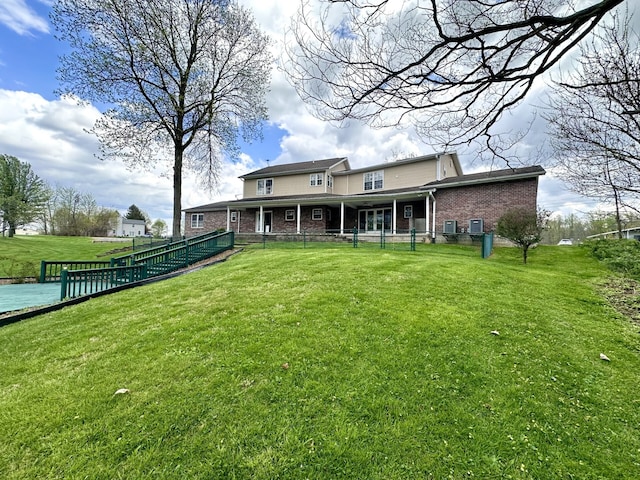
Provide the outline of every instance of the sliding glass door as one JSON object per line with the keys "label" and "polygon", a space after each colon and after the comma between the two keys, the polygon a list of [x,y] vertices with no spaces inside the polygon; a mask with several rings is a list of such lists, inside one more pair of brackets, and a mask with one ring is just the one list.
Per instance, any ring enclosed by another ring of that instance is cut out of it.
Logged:
{"label": "sliding glass door", "polygon": [[392,227],[392,208],[380,208],[376,209],[359,210],[359,232],[379,232],[383,230],[386,231],[391,231]]}

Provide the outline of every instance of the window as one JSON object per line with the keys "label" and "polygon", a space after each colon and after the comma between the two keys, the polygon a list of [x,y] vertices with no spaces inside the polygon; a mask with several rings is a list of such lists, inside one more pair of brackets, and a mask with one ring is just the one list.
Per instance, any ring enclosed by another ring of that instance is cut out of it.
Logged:
{"label": "window", "polygon": [[404,218],[412,218],[413,216],[413,209],[412,205],[405,205],[404,208]]}
{"label": "window", "polygon": [[322,186],[323,182],[323,174],[321,173],[310,174],[310,186]]}
{"label": "window", "polygon": [[285,221],[294,221],[295,219],[295,210],[291,209],[287,210],[285,210]]}
{"label": "window", "polygon": [[312,220],[322,220],[322,209],[320,208],[314,208],[312,211]]}
{"label": "window", "polygon": [[260,179],[258,180],[257,181],[257,194],[260,195],[269,195],[273,193],[273,179]]}
{"label": "window", "polygon": [[329,188],[333,188],[333,177],[331,175],[327,175],[327,185]]}
{"label": "window", "polygon": [[363,187],[365,191],[382,189],[384,184],[384,178],[383,171],[377,171],[373,172],[369,172],[365,173],[363,177],[364,181],[364,187]]}
{"label": "window", "polygon": [[237,222],[237,213],[236,211],[232,211],[231,213],[230,211],[230,221],[233,222]]}
{"label": "window", "polygon": [[191,219],[191,228],[203,228],[204,226],[204,214],[192,214]]}

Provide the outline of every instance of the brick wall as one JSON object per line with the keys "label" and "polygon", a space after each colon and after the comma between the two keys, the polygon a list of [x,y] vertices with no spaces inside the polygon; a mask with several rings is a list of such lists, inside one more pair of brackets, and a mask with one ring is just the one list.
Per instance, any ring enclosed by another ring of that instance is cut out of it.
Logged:
{"label": "brick wall", "polygon": [[497,221],[507,210],[514,208],[527,208],[534,212],[537,208],[537,188],[538,182],[537,178],[472,186],[448,188],[435,191],[435,196],[437,204],[436,221],[436,232],[441,234],[443,230],[443,225],[446,220],[456,220],[458,225],[458,232],[462,232],[468,229],[470,219],[483,219],[485,232],[489,232],[495,229]]}

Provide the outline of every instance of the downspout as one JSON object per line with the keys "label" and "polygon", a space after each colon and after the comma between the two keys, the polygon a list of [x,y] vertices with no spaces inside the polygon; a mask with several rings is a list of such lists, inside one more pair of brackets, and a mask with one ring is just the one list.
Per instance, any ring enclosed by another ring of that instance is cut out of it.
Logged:
{"label": "downspout", "polygon": [[229,231],[231,230],[230,211],[230,207],[228,206],[227,206],[227,225],[226,230]]}

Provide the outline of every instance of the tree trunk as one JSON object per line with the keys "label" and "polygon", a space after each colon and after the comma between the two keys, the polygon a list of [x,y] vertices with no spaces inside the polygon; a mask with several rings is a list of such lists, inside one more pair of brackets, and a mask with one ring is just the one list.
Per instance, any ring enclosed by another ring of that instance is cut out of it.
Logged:
{"label": "tree trunk", "polygon": [[173,229],[172,236],[177,237],[181,235],[181,220],[182,216],[181,205],[182,176],[183,158],[184,147],[180,144],[176,143],[174,146],[174,166],[173,189],[174,194],[173,205]]}
{"label": "tree trunk", "polygon": [[622,224],[620,211],[619,198],[618,192],[616,188],[614,188],[615,206],[615,215],[618,233],[618,238],[621,239],[623,238]]}

